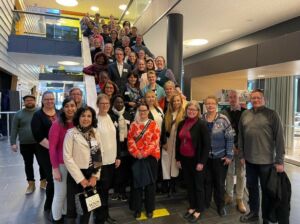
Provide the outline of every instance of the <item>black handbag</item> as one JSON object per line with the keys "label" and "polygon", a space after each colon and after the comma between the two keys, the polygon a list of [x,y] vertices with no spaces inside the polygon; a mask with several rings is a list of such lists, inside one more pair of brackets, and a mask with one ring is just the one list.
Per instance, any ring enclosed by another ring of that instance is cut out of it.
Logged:
{"label": "black handbag", "polygon": [[86,213],[90,212],[101,206],[101,200],[96,188],[91,188],[87,190],[86,189],[81,193],[76,194],[75,197],[76,211],[78,215],[82,215]]}

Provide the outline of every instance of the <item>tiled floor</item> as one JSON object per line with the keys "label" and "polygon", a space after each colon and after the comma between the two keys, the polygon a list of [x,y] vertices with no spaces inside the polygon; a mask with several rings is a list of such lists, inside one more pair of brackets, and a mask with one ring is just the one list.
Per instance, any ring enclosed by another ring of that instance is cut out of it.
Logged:
{"label": "tiled floor", "polygon": [[[50,223],[44,216],[43,211],[44,191],[38,188],[32,195],[27,196],[24,194],[26,186],[23,161],[20,154],[11,152],[8,141],[6,140],[0,142],[0,224],[46,224]],[[182,214],[184,213],[187,206],[187,201],[184,199],[185,195],[182,193],[171,199],[164,196],[157,196],[157,208],[166,208],[171,215],[144,221],[136,221],[129,210],[127,204],[123,203],[116,203],[114,201],[110,210],[111,216],[118,220],[119,224],[143,223],[154,224],[179,224],[188,223],[182,218]],[[291,181],[293,193],[292,198],[292,206],[290,222],[292,224],[300,224],[300,167],[287,164],[286,169]],[[214,224],[232,224],[239,223],[240,214],[236,210],[234,206],[228,206],[227,208],[229,215],[223,218],[220,218],[213,207],[203,213],[201,220],[197,223]],[[35,171],[37,180],[39,178],[37,168]]]}

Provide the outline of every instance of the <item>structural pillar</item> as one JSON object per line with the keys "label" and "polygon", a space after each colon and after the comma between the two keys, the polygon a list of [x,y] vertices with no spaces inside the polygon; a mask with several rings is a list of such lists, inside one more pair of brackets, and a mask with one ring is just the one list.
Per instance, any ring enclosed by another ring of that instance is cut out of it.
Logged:
{"label": "structural pillar", "polygon": [[174,74],[178,84],[183,88],[182,76],[183,70],[183,19],[183,15],[178,13],[173,13],[168,15],[168,23],[167,44],[167,67],[171,69],[172,70]]}

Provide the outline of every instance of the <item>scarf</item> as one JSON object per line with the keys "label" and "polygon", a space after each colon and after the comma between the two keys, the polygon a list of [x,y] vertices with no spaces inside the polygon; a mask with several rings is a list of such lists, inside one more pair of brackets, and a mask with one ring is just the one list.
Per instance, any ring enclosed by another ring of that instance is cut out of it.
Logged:
{"label": "scarf", "polygon": [[90,156],[89,167],[96,171],[99,170],[102,165],[102,157],[100,147],[97,141],[93,136],[92,134],[93,130],[93,126],[83,127],[79,125],[78,124],[77,128],[81,134],[85,139],[88,143],[90,150]]}
{"label": "scarf", "polygon": [[125,119],[123,116],[123,115],[125,111],[125,107],[120,111],[119,111],[114,107],[112,107],[112,110],[114,114],[118,116],[118,122],[119,136],[120,142],[124,142],[125,138],[127,138],[127,133],[128,133],[126,120]]}

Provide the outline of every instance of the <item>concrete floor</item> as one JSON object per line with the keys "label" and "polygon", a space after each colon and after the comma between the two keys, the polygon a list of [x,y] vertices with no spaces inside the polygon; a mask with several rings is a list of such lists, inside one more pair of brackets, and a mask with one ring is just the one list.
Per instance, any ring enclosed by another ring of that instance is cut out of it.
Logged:
{"label": "concrete floor", "polygon": [[[50,223],[44,215],[43,208],[45,192],[38,187],[34,193],[30,195],[24,195],[27,184],[25,177],[23,160],[19,153],[13,153],[10,149],[8,140],[1,140],[0,145],[0,224],[46,224]],[[138,221],[133,218],[132,213],[128,208],[127,203],[117,202],[112,202],[110,213],[113,218],[117,219],[118,224],[144,223],[155,224],[179,224],[188,223],[182,218],[183,214],[186,210],[188,204],[185,198],[185,193],[182,191],[173,198],[168,198],[163,195],[157,196],[156,209],[163,208],[167,209],[170,215],[158,218],[154,218],[150,220]],[[288,164],[286,164],[286,170],[290,178],[292,185],[292,195],[290,224],[300,224],[300,167]],[[203,213],[201,220],[197,223],[214,224],[232,224],[239,223],[240,213],[236,210],[234,205],[227,206],[228,216],[220,218],[213,206]],[[36,179],[39,180],[38,170],[35,168]]]}

